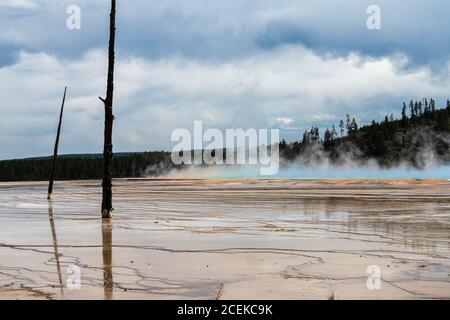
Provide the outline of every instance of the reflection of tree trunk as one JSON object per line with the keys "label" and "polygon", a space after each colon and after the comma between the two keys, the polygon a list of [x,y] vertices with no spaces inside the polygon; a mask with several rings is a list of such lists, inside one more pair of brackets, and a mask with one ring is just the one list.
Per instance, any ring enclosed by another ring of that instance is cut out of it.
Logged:
{"label": "reflection of tree trunk", "polygon": [[60,114],[59,121],[54,149],[54,153],[51,172],[50,173],[49,181],[48,194],[48,200],[50,200],[52,195],[54,178],[56,167],[56,162],[58,151],[59,141],[62,122],[63,112],[66,95],[67,89],[67,87],[65,87]]}
{"label": "reflection of tree trunk", "polygon": [[112,261],[112,224],[111,220],[103,220],[102,223],[102,235],[103,267],[104,291],[105,299],[109,300],[113,298],[113,284]]}
{"label": "reflection of tree trunk", "polygon": [[55,225],[54,221],[52,205],[50,204],[49,203],[48,211],[51,230],[53,243],[55,260],[56,262],[57,271],[59,280],[61,295],[65,294],[64,293],[63,288],[63,284],[61,270],[59,258],[58,247]]}
{"label": "reflection of tree trunk", "polygon": [[116,0],[111,0],[110,27],[110,36],[109,43],[108,64],[107,87],[106,99],[100,98],[103,101],[105,110],[104,146],[103,180],[102,185],[103,190],[102,195],[102,218],[111,218],[113,208],[112,207],[112,159],[113,155],[112,134],[114,116],[113,115],[113,102],[114,80],[115,46],[115,30]]}

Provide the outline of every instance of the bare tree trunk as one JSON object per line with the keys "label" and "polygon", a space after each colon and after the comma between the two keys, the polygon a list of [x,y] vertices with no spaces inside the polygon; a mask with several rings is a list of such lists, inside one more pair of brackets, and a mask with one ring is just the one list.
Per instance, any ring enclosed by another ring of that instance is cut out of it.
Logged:
{"label": "bare tree trunk", "polygon": [[113,209],[112,204],[112,159],[113,155],[112,134],[114,116],[113,115],[113,101],[114,79],[115,47],[115,30],[116,0],[111,0],[110,27],[110,35],[109,44],[108,65],[107,88],[106,99],[100,98],[104,103],[105,111],[104,145],[103,179],[102,184],[103,191],[102,194],[102,218],[111,218]]}
{"label": "bare tree trunk", "polygon": [[61,108],[58,127],[57,132],[54,149],[54,153],[53,157],[52,168],[50,174],[49,180],[48,195],[47,200],[51,200],[53,189],[55,170],[56,172],[56,161],[57,159],[59,142],[62,123],[63,113],[66,95],[67,89],[65,86],[64,93]]}

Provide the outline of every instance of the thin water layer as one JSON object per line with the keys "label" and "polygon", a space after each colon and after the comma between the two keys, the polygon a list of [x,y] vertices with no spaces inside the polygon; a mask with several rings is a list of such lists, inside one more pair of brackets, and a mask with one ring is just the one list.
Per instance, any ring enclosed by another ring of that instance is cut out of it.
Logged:
{"label": "thin water layer", "polygon": [[136,179],[114,181],[114,211],[112,220],[102,221],[100,212],[101,188],[99,181],[57,182],[52,202],[46,200],[46,183],[0,183],[0,298],[5,299],[331,299],[450,299],[450,181],[442,179],[423,180],[411,179],[387,180],[373,179]]}

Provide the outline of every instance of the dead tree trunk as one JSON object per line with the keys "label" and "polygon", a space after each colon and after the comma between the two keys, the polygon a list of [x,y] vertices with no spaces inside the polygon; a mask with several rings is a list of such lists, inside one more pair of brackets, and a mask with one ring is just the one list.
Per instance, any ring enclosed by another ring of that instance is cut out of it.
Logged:
{"label": "dead tree trunk", "polygon": [[58,127],[57,132],[54,149],[54,153],[53,157],[52,168],[50,174],[49,180],[48,195],[47,200],[51,200],[53,189],[55,170],[56,172],[56,161],[57,159],[59,142],[62,123],[63,113],[66,95],[67,89],[65,86],[64,93],[61,108]]}
{"label": "dead tree trunk", "polygon": [[104,159],[103,167],[102,196],[102,218],[112,218],[112,161],[113,153],[112,136],[113,122],[114,118],[113,113],[113,102],[114,80],[115,47],[115,33],[116,29],[115,25],[116,5],[116,0],[111,0],[110,27],[109,49],[108,58],[108,64],[107,87],[106,98],[104,99],[100,97],[100,100],[104,103],[105,113],[104,144],[104,149],[103,153]]}

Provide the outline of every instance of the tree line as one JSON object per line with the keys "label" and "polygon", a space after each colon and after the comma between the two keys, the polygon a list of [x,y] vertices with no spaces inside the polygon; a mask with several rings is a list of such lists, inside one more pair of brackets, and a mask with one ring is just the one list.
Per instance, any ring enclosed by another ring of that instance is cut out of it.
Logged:
{"label": "tree line", "polygon": [[[112,163],[112,173],[115,178],[138,177],[145,175],[153,176],[163,173],[172,168],[172,163],[170,157],[170,153],[162,151],[156,151],[154,152],[132,153],[118,153],[114,155],[114,160]],[[102,179],[103,175],[103,155],[63,155],[58,158],[55,171],[55,180],[73,180]],[[43,157],[40,158],[0,161],[0,181],[43,181],[47,180],[52,168],[52,157]]]}
{"label": "tree line", "polygon": [[[355,119],[348,115],[336,125],[326,129],[322,135],[318,127],[313,127],[309,130],[305,131],[299,140],[289,143],[284,140],[280,142],[280,156],[287,162],[317,163],[325,158],[333,163],[346,162],[349,158],[354,161],[364,162],[373,159],[382,167],[392,167],[404,161],[414,167],[420,168],[424,167],[431,156],[437,161],[444,163],[450,162],[450,148],[449,143],[450,123],[450,101],[442,108],[437,108],[434,99],[423,99],[402,104],[401,117],[397,120],[392,114],[386,115],[384,120],[360,126]],[[114,178],[119,178],[149,176],[156,176],[181,167],[173,165],[169,152],[157,151],[138,153],[121,153],[115,154],[112,164],[112,174]],[[55,180],[68,180],[101,179],[103,175],[103,160],[102,155],[67,155],[58,157],[55,173]],[[52,158],[48,157],[29,159],[0,161],[0,181],[43,181],[47,180],[52,167]]]}
{"label": "tree line", "polygon": [[[400,119],[396,119],[393,114],[386,115],[384,120],[378,122],[374,120],[370,123],[360,127],[355,119],[346,114],[346,120],[341,120],[338,125],[326,129],[322,136],[318,127],[313,127],[309,130],[305,131],[301,140],[288,143],[284,140],[280,143],[280,151],[283,158],[293,161],[301,156],[308,161],[317,161],[319,156],[325,156],[332,162],[344,161],[342,155],[350,156],[353,160],[363,162],[373,158],[381,167],[391,167],[397,165],[402,161],[414,167],[420,168],[426,166],[425,151],[437,161],[446,162],[450,161],[449,137],[450,129],[450,99],[444,108],[438,109],[434,99],[424,99],[418,101],[410,101],[409,104],[403,102]],[[307,159],[312,155],[313,159]]]}

